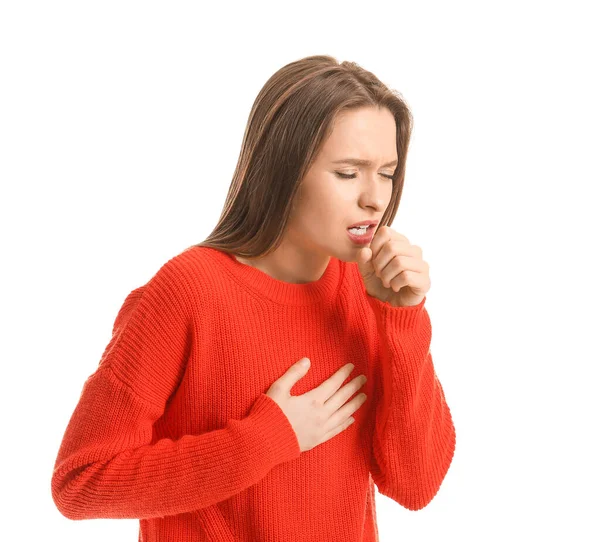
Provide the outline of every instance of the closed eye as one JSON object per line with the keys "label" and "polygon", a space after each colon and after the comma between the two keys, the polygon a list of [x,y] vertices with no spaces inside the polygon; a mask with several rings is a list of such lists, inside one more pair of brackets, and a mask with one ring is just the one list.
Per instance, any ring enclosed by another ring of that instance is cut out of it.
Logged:
{"label": "closed eye", "polygon": [[[356,174],[344,174],[339,172],[335,172],[339,177],[347,179],[352,179],[356,178]],[[384,177],[390,180],[393,180],[393,175],[390,175],[380,174]]]}

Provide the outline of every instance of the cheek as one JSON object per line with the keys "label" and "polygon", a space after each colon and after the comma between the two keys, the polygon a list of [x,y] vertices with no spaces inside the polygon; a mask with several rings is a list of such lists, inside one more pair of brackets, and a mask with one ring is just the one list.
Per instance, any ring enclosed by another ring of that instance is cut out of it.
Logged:
{"label": "cheek", "polygon": [[334,237],[337,239],[340,235],[345,235],[344,226],[348,219],[348,209],[352,208],[351,199],[352,195],[348,189],[339,183],[332,182],[328,179],[322,177],[319,182],[308,184],[302,187],[301,197],[297,198],[295,213],[296,214],[295,225],[298,231],[316,240]]}
{"label": "cheek", "polygon": [[331,237],[333,230],[337,229],[334,226],[337,215],[334,215],[335,209],[332,209],[321,200],[315,198],[310,200],[306,199],[303,203],[301,208],[298,204],[296,218],[294,222],[294,228],[298,234],[305,238],[307,237],[318,244]]}

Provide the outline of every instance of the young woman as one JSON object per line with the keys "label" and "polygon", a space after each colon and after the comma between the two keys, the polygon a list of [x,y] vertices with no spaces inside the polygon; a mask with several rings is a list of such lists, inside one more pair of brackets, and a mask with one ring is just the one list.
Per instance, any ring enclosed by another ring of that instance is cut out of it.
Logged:
{"label": "young woman", "polygon": [[455,449],[455,427],[430,355],[431,323],[424,304],[430,286],[429,269],[420,248],[389,227],[399,206],[412,123],[411,113],[401,97],[355,63],[339,62],[329,56],[311,56],[288,64],[273,75],[260,92],[250,114],[239,160],[219,222],[207,240],[184,250],[165,263],[148,282],[129,293],[116,317],[112,336],[94,373],[87,379],[61,444],[52,477],[52,498],[67,519],[139,518],[141,541],[378,541],[373,487],[410,510],[422,509],[434,498],[449,468]]}

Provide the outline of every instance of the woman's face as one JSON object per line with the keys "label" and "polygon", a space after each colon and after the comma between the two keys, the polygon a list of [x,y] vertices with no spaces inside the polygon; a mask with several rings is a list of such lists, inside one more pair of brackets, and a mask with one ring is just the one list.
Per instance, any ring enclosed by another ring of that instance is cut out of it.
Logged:
{"label": "woman's face", "polygon": [[[300,249],[329,256],[334,256],[343,261],[357,261],[358,251],[366,245],[359,245],[352,241],[348,234],[348,229],[353,223],[369,220],[380,221],[391,199],[393,181],[389,177],[394,173],[398,157],[396,147],[396,126],[393,115],[385,108],[366,107],[358,110],[342,112],[336,119],[332,134],[325,142],[318,156],[301,183],[287,229],[287,240]],[[339,162],[349,158],[365,160],[371,163],[361,165]]]}

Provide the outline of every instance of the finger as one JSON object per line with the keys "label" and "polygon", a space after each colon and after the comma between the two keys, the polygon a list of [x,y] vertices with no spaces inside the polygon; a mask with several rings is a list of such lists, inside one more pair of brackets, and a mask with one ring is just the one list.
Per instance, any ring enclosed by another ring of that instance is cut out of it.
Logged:
{"label": "finger", "polygon": [[409,245],[402,241],[394,240],[381,249],[378,255],[373,258],[373,266],[378,277],[383,272],[386,266],[396,258],[401,257],[403,262],[407,258],[412,259],[407,261],[407,265],[403,268],[418,271],[422,268],[423,261],[421,256],[422,252],[419,246],[413,245]]}
{"label": "finger", "polygon": [[279,386],[287,392],[289,393],[292,387],[303,377],[304,377],[309,369],[309,364],[305,365],[303,361],[308,358],[303,358],[288,368],[286,372],[276,381]]}
{"label": "finger", "polygon": [[325,430],[330,430],[330,428],[335,427],[344,421],[361,407],[366,400],[366,394],[360,393],[330,416],[325,425]]}
{"label": "finger", "polygon": [[400,243],[410,247],[411,245],[407,237],[397,232],[388,226],[381,226],[377,231],[369,246],[373,252],[373,260],[375,260],[382,248],[389,242]]}
{"label": "finger", "polygon": [[388,287],[392,289],[396,293],[400,291],[404,287],[409,285],[409,279],[406,271],[396,275],[389,283]]}
{"label": "finger", "polygon": [[389,288],[394,280],[401,275],[400,282],[404,281],[405,286],[407,283],[407,276],[405,272],[418,273],[424,271],[424,262],[417,258],[397,255],[389,261],[384,268],[380,271],[378,275],[385,287]]}
{"label": "finger", "polygon": [[340,433],[352,424],[355,420],[352,416],[334,428],[324,434],[323,436],[317,444],[317,445],[321,444],[325,442],[334,436]]}
{"label": "finger", "polygon": [[350,363],[345,365],[337,371],[330,377],[324,381],[318,386],[308,392],[306,392],[324,404],[341,386],[354,369],[354,365]]}
{"label": "finger", "polygon": [[362,385],[366,382],[366,377],[363,375],[359,375],[346,385],[333,394],[331,398],[326,401],[323,406],[326,408],[328,413],[332,414],[342,407],[355,392],[359,390]]}
{"label": "finger", "polygon": [[391,229],[386,226],[381,226],[377,231],[369,246],[372,252],[372,256],[371,261],[374,261],[382,248],[391,238]]}

